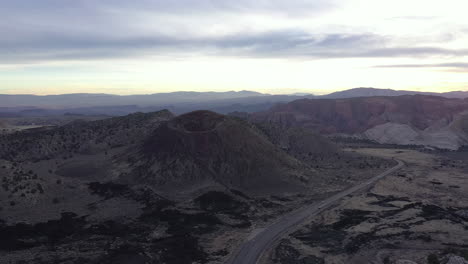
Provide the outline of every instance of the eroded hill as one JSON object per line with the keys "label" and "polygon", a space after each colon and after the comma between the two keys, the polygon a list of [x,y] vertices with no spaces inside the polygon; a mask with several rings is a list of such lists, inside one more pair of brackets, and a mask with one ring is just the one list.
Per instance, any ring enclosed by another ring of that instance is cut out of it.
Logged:
{"label": "eroded hill", "polygon": [[252,120],[279,124],[284,127],[297,127],[308,128],[326,134],[339,134],[350,135],[368,139],[381,143],[412,145],[425,145],[449,149],[456,149],[468,143],[468,135],[464,131],[459,129],[459,123],[466,118],[468,107],[468,101],[463,99],[450,99],[441,97],[422,95],[406,95],[393,97],[371,97],[340,99],[304,99],[274,107],[268,111],[252,115]]}

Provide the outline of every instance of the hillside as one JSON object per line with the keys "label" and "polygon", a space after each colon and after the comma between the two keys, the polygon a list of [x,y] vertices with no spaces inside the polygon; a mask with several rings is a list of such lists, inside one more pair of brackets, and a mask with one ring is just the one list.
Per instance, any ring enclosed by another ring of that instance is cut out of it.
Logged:
{"label": "hillside", "polygon": [[276,123],[284,127],[301,127],[311,129],[324,134],[339,134],[356,135],[382,143],[403,144],[428,145],[442,148],[455,149],[466,143],[464,135],[459,133],[452,128],[452,123],[468,110],[468,101],[460,99],[451,99],[440,97],[424,95],[406,95],[391,97],[367,97],[343,99],[304,99],[277,106],[268,111],[252,115],[251,120]]}
{"label": "hillside", "polygon": [[76,155],[84,155],[97,153],[127,145],[135,144],[139,140],[146,135],[163,120],[168,120],[174,116],[166,110],[158,112],[145,114],[141,113],[137,113],[122,117],[111,118],[89,122],[80,120],[77,120],[60,127],[44,127],[26,130],[20,133],[16,133],[7,135],[3,135],[0,139],[1,146],[0,155],[3,159],[19,162],[24,161],[33,161],[50,160],[56,158],[61,158],[68,159]]}
{"label": "hillside", "polygon": [[255,124],[258,129],[263,132],[272,143],[294,156],[299,158],[306,156],[312,157],[313,156],[329,157],[338,153],[339,149],[327,139],[321,135],[310,130],[297,127],[286,128],[282,127],[277,124],[269,122],[261,122]]}

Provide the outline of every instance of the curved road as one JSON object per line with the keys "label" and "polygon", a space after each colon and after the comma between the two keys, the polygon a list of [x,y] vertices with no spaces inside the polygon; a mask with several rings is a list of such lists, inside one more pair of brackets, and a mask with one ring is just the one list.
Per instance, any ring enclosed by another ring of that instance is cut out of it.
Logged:
{"label": "curved road", "polygon": [[317,215],[329,207],[334,203],[349,195],[366,188],[375,183],[379,180],[403,167],[404,163],[397,159],[398,164],[386,171],[362,183],[334,195],[320,202],[301,208],[286,215],[270,225],[254,234],[253,234],[242,244],[237,252],[228,260],[227,264],[256,264],[260,259],[266,250],[272,247],[273,244],[294,227],[300,224],[310,217]]}

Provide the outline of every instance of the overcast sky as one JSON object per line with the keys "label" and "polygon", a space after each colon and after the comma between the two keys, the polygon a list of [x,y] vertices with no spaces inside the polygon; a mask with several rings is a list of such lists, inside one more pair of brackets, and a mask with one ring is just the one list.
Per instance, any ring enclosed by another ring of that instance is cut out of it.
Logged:
{"label": "overcast sky", "polygon": [[308,92],[317,94],[357,87],[370,87],[435,91],[468,90],[468,0],[281,0],[11,0],[0,0],[0,93],[21,93],[48,94],[86,92],[129,94],[163,92],[185,90],[204,91],[251,90],[272,93]]}

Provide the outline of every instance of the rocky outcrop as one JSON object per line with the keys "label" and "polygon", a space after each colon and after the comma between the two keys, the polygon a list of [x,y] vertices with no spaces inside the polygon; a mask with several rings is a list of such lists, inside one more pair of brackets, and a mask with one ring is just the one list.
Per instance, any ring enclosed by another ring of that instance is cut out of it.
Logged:
{"label": "rocky outcrop", "polygon": [[419,132],[414,129],[409,125],[393,123],[384,123],[386,124],[379,125],[365,131],[364,134],[366,138],[385,144],[403,144],[408,145],[413,144],[417,144],[419,136],[420,138]]}
{"label": "rocky outcrop", "polygon": [[413,145],[422,145],[445,149],[455,150],[468,142],[465,140],[456,133],[448,128],[449,127],[440,128],[440,130],[433,130],[427,129],[422,131],[405,124],[388,123],[376,126],[364,132],[363,134],[365,138],[384,144]]}

